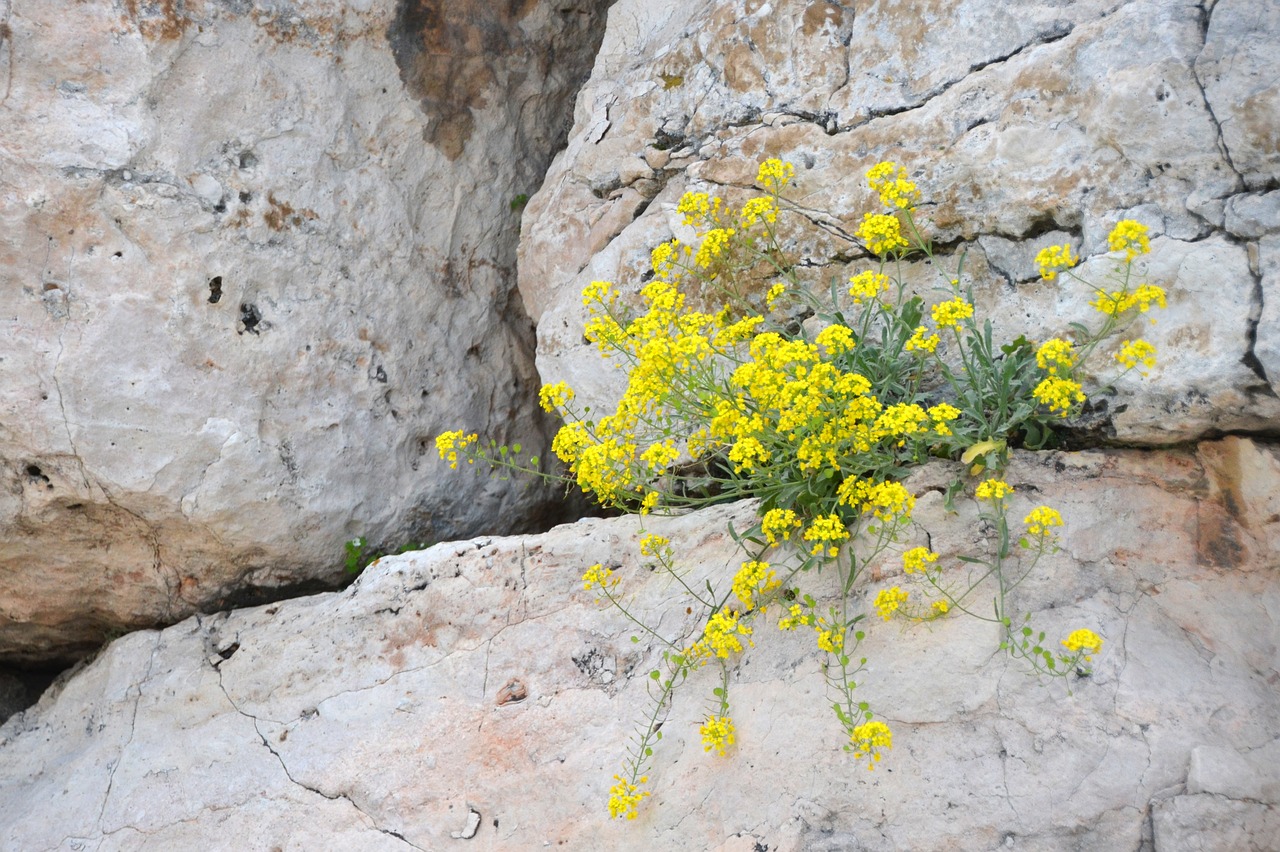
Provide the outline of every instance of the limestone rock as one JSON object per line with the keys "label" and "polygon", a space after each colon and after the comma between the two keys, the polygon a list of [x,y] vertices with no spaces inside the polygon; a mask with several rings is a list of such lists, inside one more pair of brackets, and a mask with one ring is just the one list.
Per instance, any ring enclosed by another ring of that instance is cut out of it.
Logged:
{"label": "limestone rock", "polygon": [[[1038,248],[1068,241],[1085,260],[1085,271],[1103,275],[1111,266],[1105,239],[1116,220],[1133,217],[1150,227],[1154,243],[1143,272],[1169,291],[1169,308],[1144,335],[1158,346],[1160,363],[1149,379],[1119,381],[1096,430],[1121,443],[1163,445],[1226,431],[1273,431],[1280,420],[1280,328],[1277,324],[1274,188],[1280,172],[1274,135],[1280,123],[1274,43],[1280,36],[1280,9],[1243,0],[1221,0],[1209,9],[1168,1],[1005,4],[989,0],[918,4],[873,4],[866,9],[825,2],[738,0],[701,4],[619,0],[592,76],[580,94],[571,139],[527,209],[520,248],[520,287],[538,327],[538,367],[544,382],[567,380],[592,407],[611,406],[620,385],[582,339],[581,291],[592,279],[610,280],[631,295],[642,286],[652,245],[685,232],[674,204],[685,190],[707,190],[737,201],[751,188],[758,162],[770,156],[786,157],[798,170],[791,198],[827,226],[795,246],[814,262],[814,281],[843,280],[867,265],[863,249],[848,238],[873,200],[862,176],[883,158],[905,163],[919,181],[939,243],[965,241],[977,299],[1006,335],[1047,339],[1088,315],[1090,293],[1062,282],[1039,282],[1032,260]],[[635,162],[650,163],[654,147],[672,153],[653,179],[629,185]]]}
{"label": "limestone rock", "polygon": [[535,407],[531,325],[514,290],[515,196],[533,192],[561,139],[574,92],[597,47],[605,0],[503,4],[452,2],[137,3],[93,2],[8,6],[0,46],[0,485],[0,659],[25,663],[71,659],[125,629],[174,621],[194,611],[340,581],[344,540],[363,535],[373,548],[532,527],[556,495],[448,474],[435,458],[433,438],[446,429],[467,428],[541,448],[548,432]]}
{"label": "limestone rock", "polygon": [[[348,590],[213,616],[124,637],[0,729],[0,844],[8,848],[174,849],[214,847],[250,837],[255,848],[447,849],[467,835],[476,849],[553,847],[634,850],[992,849],[1273,849],[1280,798],[1280,702],[1277,698],[1280,596],[1273,496],[1280,492],[1280,448],[1232,437],[1191,450],[1016,454],[1007,478],[1016,487],[1014,509],[1047,502],[1066,516],[1062,545],[1015,594],[1052,637],[1084,625],[1106,638],[1091,677],[1043,684],[1001,654],[991,626],[962,615],[915,627],[869,619],[860,692],[894,727],[894,748],[874,773],[845,754],[811,636],[757,623],[754,649],[731,661],[729,688],[739,740],[727,759],[704,754],[697,730],[718,677],[708,668],[695,673],[671,707],[638,820],[610,823],[604,803],[628,741],[647,708],[648,672],[660,663],[662,646],[583,592],[579,575],[593,562],[617,567],[628,605],[674,637],[693,627],[677,585],[639,558],[637,517],[587,520],[536,536],[474,539],[380,561]],[[743,558],[726,529],[751,523],[754,504],[738,503],[645,522],[648,530],[670,537],[689,584],[725,583]],[[951,572],[965,571],[955,555],[980,553],[991,544],[963,499],[959,516],[945,512],[939,486],[958,473],[955,465],[935,462],[912,477],[917,521]],[[903,580],[895,558],[872,568],[863,595]],[[828,576],[806,579],[806,589],[820,597],[833,593]]]}

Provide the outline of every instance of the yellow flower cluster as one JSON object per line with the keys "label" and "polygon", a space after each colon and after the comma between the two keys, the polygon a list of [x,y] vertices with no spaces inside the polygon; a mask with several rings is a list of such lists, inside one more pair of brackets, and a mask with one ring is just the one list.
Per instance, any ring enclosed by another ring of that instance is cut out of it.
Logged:
{"label": "yellow flower cluster", "polygon": [[1014,491],[1013,487],[1004,481],[992,478],[986,480],[978,485],[975,493],[976,499],[996,503]]}
{"label": "yellow flower cluster", "polygon": [[939,555],[922,546],[910,549],[903,553],[904,572],[908,574],[916,572],[925,573],[929,572],[929,566],[937,562]]}
{"label": "yellow flower cluster", "polygon": [[851,350],[854,346],[854,335],[851,329],[842,325],[830,325],[823,329],[817,336],[815,340],[816,344],[824,349],[828,355],[838,355]]}
{"label": "yellow flower cluster", "polygon": [[1024,518],[1028,534],[1035,536],[1048,535],[1052,528],[1063,526],[1064,522],[1060,514],[1055,510],[1047,506],[1039,506]]}
{"label": "yellow flower cluster", "polygon": [[752,560],[744,563],[734,577],[732,587],[734,593],[744,605],[746,612],[755,609],[757,596],[767,595],[781,587],[781,582],[776,579],[776,575],[767,562]]}
{"label": "yellow flower cluster", "polygon": [[654,534],[647,534],[640,540],[640,551],[642,555],[658,559],[662,561],[670,561],[673,551],[670,545],[670,540],[666,537]]}
{"label": "yellow flower cluster", "polygon": [[619,818],[624,817],[629,820],[637,819],[638,812],[638,805],[642,800],[650,795],[650,791],[640,791],[639,786],[648,782],[648,776],[643,776],[637,779],[638,784],[631,784],[620,776],[614,775],[615,783],[610,789],[610,795],[608,806],[611,818]]}
{"label": "yellow flower cluster", "polygon": [[1136,307],[1140,312],[1145,313],[1153,306],[1166,308],[1166,292],[1156,285],[1145,284],[1140,286],[1132,292],[1122,291],[1099,292],[1096,299],[1090,302],[1091,306],[1104,315],[1109,316],[1118,316]]}
{"label": "yellow flower cluster", "polygon": [[849,280],[850,286],[848,291],[856,306],[865,302],[879,299],[891,287],[891,279],[884,274],[867,270],[852,276]]}
{"label": "yellow flower cluster", "polygon": [[1085,397],[1080,383],[1052,375],[1042,381],[1033,389],[1032,394],[1037,401],[1065,417],[1077,403],[1085,402]]}
{"label": "yellow flower cluster", "polygon": [[905,351],[917,351],[931,353],[935,352],[940,342],[939,336],[935,334],[929,333],[927,327],[923,326],[918,326],[911,337],[904,346]]}
{"label": "yellow flower cluster", "polygon": [[901,209],[910,209],[920,200],[916,184],[908,179],[907,170],[893,162],[886,161],[876,164],[865,174],[870,188],[878,194],[882,203],[887,207]]}
{"label": "yellow flower cluster", "polygon": [[786,294],[787,288],[785,284],[781,282],[777,282],[772,285],[768,291],[766,297],[766,305],[769,310],[773,309],[776,302]]}
{"label": "yellow flower cluster", "polygon": [[855,234],[871,253],[882,256],[899,249],[906,248],[909,244],[902,234],[900,221],[895,215],[866,213]]}
{"label": "yellow flower cluster", "polygon": [[[462,430],[455,430],[443,433],[436,438],[436,445],[440,458],[449,462],[451,469],[457,469],[458,453],[464,451],[478,442],[478,434],[474,433],[465,436]],[[468,458],[468,463],[474,463],[474,459]]]}
{"label": "yellow flower cluster", "polygon": [[735,728],[730,718],[725,716],[711,716],[699,727],[705,752],[709,752],[714,749],[719,756],[724,756],[727,749],[735,743]]}
{"label": "yellow flower cluster", "polygon": [[896,586],[878,592],[874,605],[880,616],[887,621],[891,619],[893,615],[909,597],[909,593]]}
{"label": "yellow flower cluster", "polygon": [[689,226],[716,221],[722,209],[723,201],[718,197],[713,197],[704,192],[686,192],[677,203],[677,211],[684,215],[683,224]]}
{"label": "yellow flower cluster", "polygon": [[776,200],[769,196],[752,198],[744,204],[740,214],[739,221],[742,227],[749,228],[762,221],[771,224],[776,222],[778,209]]}
{"label": "yellow flower cluster", "polygon": [[1074,346],[1068,341],[1054,337],[1041,345],[1037,352],[1036,359],[1038,368],[1045,370],[1052,375],[1057,375],[1060,371],[1069,371],[1075,364],[1075,355]]}
{"label": "yellow flower cluster", "polygon": [[878,749],[892,749],[892,736],[891,731],[887,725],[879,721],[870,721],[855,727],[851,733],[851,745],[855,758],[871,757],[871,761],[868,766],[868,770],[873,770],[876,762],[882,760]]}
{"label": "yellow flower cluster", "polygon": [[778,625],[778,629],[789,631],[801,626],[807,626],[813,624],[814,620],[814,616],[810,613],[806,613],[800,604],[792,604],[787,615],[780,619]]}
{"label": "yellow flower cluster", "polygon": [[1126,255],[1125,262],[1131,262],[1135,256],[1150,253],[1150,245],[1146,227],[1135,220],[1124,219],[1119,221],[1110,233],[1108,239],[1109,251],[1124,251]]}
{"label": "yellow flower cluster", "polygon": [[843,521],[835,513],[817,517],[804,532],[803,539],[808,542],[812,542],[810,551],[812,555],[824,554],[834,558],[839,552],[839,546],[849,539],[849,532]]}
{"label": "yellow flower cluster", "polygon": [[780,540],[788,540],[795,529],[799,529],[802,525],[795,511],[788,509],[779,509],[775,508],[765,513],[762,519],[762,531],[770,545],[777,545]]}
{"label": "yellow flower cluster", "polygon": [[704,235],[702,243],[695,257],[695,264],[704,269],[708,269],[716,259],[722,255],[729,244],[731,237],[736,233],[735,229],[725,228],[713,228]]}
{"label": "yellow flower cluster", "polygon": [[1120,351],[1115,354],[1115,360],[1125,367],[1132,369],[1141,364],[1148,369],[1153,368],[1156,363],[1156,350],[1154,346],[1146,341],[1140,339],[1132,341],[1127,340],[1123,341]]}
{"label": "yellow flower cluster", "polygon": [[594,588],[598,588],[603,591],[618,585],[619,579],[611,569],[605,568],[598,563],[587,569],[582,578],[585,590],[590,590]]}
{"label": "yellow flower cluster", "polygon": [[840,503],[863,512],[872,512],[877,519],[884,521],[905,521],[909,519],[915,505],[915,499],[901,482],[891,481],[873,483],[850,476],[838,487],[837,496]]}
{"label": "yellow flower cluster", "polygon": [[750,636],[754,631],[750,626],[741,622],[741,615],[736,611],[722,609],[711,616],[706,624],[702,637],[685,651],[685,656],[692,664],[703,665],[713,657],[728,658],[731,654],[743,651],[742,638]]}
{"label": "yellow flower cluster", "polygon": [[962,298],[958,297],[933,306],[931,314],[936,325],[939,329],[952,328],[958,330],[962,321],[973,315],[973,306]]}
{"label": "yellow flower cluster", "polygon": [[1074,255],[1070,245],[1054,245],[1041,250],[1034,259],[1039,267],[1042,279],[1050,281],[1054,280],[1059,272],[1071,268],[1079,261]]}
{"label": "yellow flower cluster", "polygon": [[1087,629],[1079,629],[1071,633],[1062,643],[1073,654],[1080,653],[1084,661],[1089,661],[1092,655],[1096,653],[1102,648],[1103,640],[1097,634]]}
{"label": "yellow flower cluster", "polygon": [[563,408],[574,398],[574,391],[564,382],[543,386],[539,393],[539,399],[540,405],[545,412],[552,413]]}
{"label": "yellow flower cluster", "polygon": [[844,649],[844,630],[830,624],[824,619],[819,619],[815,628],[817,645],[820,650],[833,654],[838,654]]}
{"label": "yellow flower cluster", "polygon": [[757,174],[756,183],[771,194],[778,194],[794,177],[794,167],[789,163],[776,158],[770,158],[761,163]]}

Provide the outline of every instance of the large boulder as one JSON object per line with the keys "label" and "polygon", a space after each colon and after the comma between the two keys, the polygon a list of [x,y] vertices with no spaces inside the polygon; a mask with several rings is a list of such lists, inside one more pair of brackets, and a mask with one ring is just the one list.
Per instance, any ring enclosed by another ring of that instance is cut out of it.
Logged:
{"label": "large boulder", "polygon": [[624,294],[635,294],[645,280],[651,247],[673,235],[691,238],[674,206],[686,190],[711,191],[734,201],[750,190],[758,162],[776,155],[794,162],[798,177],[789,197],[826,228],[809,228],[798,244],[814,280],[843,279],[867,266],[862,249],[847,238],[874,200],[862,177],[877,160],[897,160],[917,176],[944,260],[951,262],[962,244],[976,297],[1004,335],[1044,340],[1087,316],[1091,292],[1063,281],[1041,282],[1032,259],[1044,245],[1071,242],[1096,280],[1109,269],[1106,234],[1121,217],[1143,221],[1155,236],[1143,272],[1169,291],[1169,307],[1146,335],[1160,350],[1160,363],[1148,379],[1125,377],[1089,429],[1118,443],[1164,445],[1227,431],[1275,431],[1280,415],[1280,286],[1278,282],[1280,149],[1274,139],[1280,123],[1280,6],[1235,0],[1200,6],[1172,0],[1011,4],[990,0],[860,6],[809,0],[691,2],[622,0],[613,9],[600,57],[577,102],[575,128],[526,213],[520,251],[520,287],[538,327],[538,368],[545,382],[568,380],[584,403],[598,408],[617,398],[618,380],[583,339],[581,291],[593,279],[613,280]]}
{"label": "large boulder", "polygon": [[27,664],[65,661],[128,629],[176,621],[194,611],[340,581],[344,541],[362,535],[371,548],[538,527],[556,506],[555,492],[450,476],[435,457],[433,438],[446,429],[467,427],[541,448],[549,430],[536,409],[532,327],[513,285],[521,197],[535,190],[566,129],[572,99],[598,47],[607,0],[506,3],[419,0],[267,4],[92,2],[7,6],[0,50],[0,500],[0,660]]}
{"label": "large boulder", "polygon": [[[345,591],[212,616],[121,638],[0,731],[0,846],[16,849],[356,848],[443,850],[466,839],[477,849],[753,850],[1036,849],[1272,850],[1280,831],[1280,627],[1280,447],[1231,438],[1184,450],[1017,453],[1008,473],[1015,509],[1050,503],[1066,517],[1062,548],[1017,589],[1015,605],[1055,638],[1086,625],[1106,640],[1091,677],[1044,683],[1000,651],[991,625],[957,613],[924,626],[866,621],[868,666],[857,691],[894,725],[894,747],[873,773],[845,753],[811,631],[778,633],[772,614],[756,622],[755,648],[730,660],[729,688],[739,741],[727,758],[704,754],[697,729],[720,675],[713,668],[695,672],[670,707],[637,820],[611,822],[605,805],[612,779],[650,703],[648,672],[661,664],[662,647],[582,589],[580,575],[593,562],[616,567],[628,607],[672,636],[695,625],[679,586],[638,554],[636,517],[583,521],[536,536],[476,539],[382,560]],[[670,539],[687,583],[727,583],[743,558],[727,529],[751,524],[756,505],[747,501],[644,523]],[[949,514],[940,491],[959,466],[937,461],[908,481],[919,496],[915,517],[952,577],[968,570],[954,556],[982,554],[991,544],[968,502]],[[901,581],[901,562],[890,556],[866,572],[855,601]],[[807,577],[806,588],[819,598],[835,594],[831,574]]]}

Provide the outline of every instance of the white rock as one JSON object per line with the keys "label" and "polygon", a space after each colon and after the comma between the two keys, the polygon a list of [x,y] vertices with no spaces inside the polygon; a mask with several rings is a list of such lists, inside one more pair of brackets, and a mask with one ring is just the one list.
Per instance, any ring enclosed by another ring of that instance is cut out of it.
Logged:
{"label": "white rock", "polygon": [[532,526],[557,495],[452,474],[435,458],[434,436],[458,427],[544,449],[548,427],[536,407],[532,328],[514,292],[515,196],[536,189],[562,130],[580,72],[593,56],[605,3],[525,3],[517,13],[486,3],[451,3],[436,23],[404,4],[295,2],[283,13],[269,5],[93,3],[33,4],[4,13],[13,35],[0,44],[0,95],[7,94],[0,140],[0,458],[0,658],[62,661],[94,648],[107,632],[175,620],[194,610],[342,580],[343,541],[363,534],[375,548]]}
{"label": "white rock", "polygon": [[[282,848],[443,848],[474,824],[476,848],[693,849],[992,849],[1013,840],[1014,848],[1139,848],[1150,811],[1157,849],[1266,849],[1278,823],[1280,706],[1274,687],[1280,593],[1274,578],[1280,538],[1267,531],[1280,481],[1280,452],[1236,437],[1190,450],[1017,454],[1007,477],[1016,487],[1015,511],[1043,501],[1067,518],[1061,553],[1045,560],[1015,596],[1053,638],[1085,624],[1106,639],[1091,678],[1042,684],[1000,653],[989,625],[966,616],[913,626],[867,619],[859,691],[894,729],[894,748],[872,774],[845,754],[812,635],[756,623],[755,648],[730,661],[730,701],[738,742],[727,759],[704,754],[697,730],[719,676],[698,670],[678,694],[663,728],[638,820],[611,822],[604,804],[630,738],[647,711],[647,672],[661,663],[661,644],[630,641],[636,626],[583,592],[579,576],[593,562],[619,566],[628,607],[673,637],[691,624],[679,586],[639,558],[637,517],[584,521],[535,536],[455,542],[379,562],[346,591],[201,618],[123,638],[0,730],[0,846],[55,849],[70,837],[90,848],[214,848],[231,836]],[[646,530],[670,537],[687,582],[725,584],[743,558],[725,530],[751,523],[753,503],[737,503],[645,522]],[[950,515],[936,490],[958,467],[936,462],[914,475],[918,522],[950,573],[964,571],[955,554],[980,552],[984,534],[964,499]],[[893,559],[872,568],[866,595],[903,580]],[[828,576],[805,578],[805,589],[822,598],[833,593]],[[1191,790],[1260,794],[1248,802]],[[516,680],[533,700],[506,701]]]}
{"label": "white rock", "polygon": [[[1125,380],[1096,428],[1125,443],[1168,444],[1222,431],[1271,429],[1280,418],[1274,362],[1280,339],[1273,315],[1279,291],[1265,275],[1260,288],[1247,259],[1259,250],[1219,231],[1254,240],[1268,215],[1257,194],[1280,178],[1273,128],[1280,126],[1276,67],[1280,6],[1223,0],[1209,12],[1167,0],[1111,5],[1091,2],[1019,4],[1017,12],[990,0],[965,0],[942,10],[878,4],[851,16],[836,4],[779,2],[763,17],[755,0],[704,4],[619,0],[609,21],[637,58],[630,66],[603,54],[579,98],[578,124],[526,213],[520,251],[520,287],[539,327],[538,368],[545,381],[567,380],[595,409],[611,407],[619,387],[581,338],[580,291],[593,279],[610,280],[632,293],[647,272],[649,248],[677,232],[672,207],[686,187],[721,192],[730,198],[752,184],[758,162],[773,155],[790,159],[799,171],[792,197],[809,210],[829,211],[848,232],[873,201],[862,180],[867,167],[884,158],[901,162],[917,175],[938,240],[968,240],[974,268],[992,273],[977,287],[988,312],[1016,334],[1042,341],[1088,315],[1087,294],[1065,294],[1052,304],[1030,261],[1049,237],[1071,243],[1097,270],[1106,265],[1106,236],[1119,218],[1137,218],[1159,235],[1145,269],[1170,294],[1171,306],[1154,332],[1161,365],[1147,381]],[[629,223],[614,222],[608,244],[581,239],[587,223],[619,208],[586,188],[659,140],[698,152],[695,161]],[[858,248],[829,235],[796,246],[819,263]],[[597,145],[584,118],[607,105],[610,133]],[[670,88],[651,84],[662,74],[684,80]]]}

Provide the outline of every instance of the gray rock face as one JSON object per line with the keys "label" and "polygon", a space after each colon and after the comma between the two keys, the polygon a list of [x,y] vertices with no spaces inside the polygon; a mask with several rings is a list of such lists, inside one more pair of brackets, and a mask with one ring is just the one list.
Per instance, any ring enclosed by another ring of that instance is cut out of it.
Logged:
{"label": "gray rock face", "polygon": [[[1015,509],[1048,502],[1066,517],[1062,546],[1015,594],[1051,636],[1086,624],[1106,639],[1091,678],[1043,684],[1001,654],[990,625],[961,615],[915,627],[869,619],[865,649],[870,665],[858,689],[894,726],[894,747],[874,773],[851,761],[830,707],[812,635],[777,632],[772,615],[756,624],[755,647],[731,662],[730,695],[739,740],[727,758],[704,754],[697,730],[718,674],[697,671],[673,704],[638,820],[609,822],[607,790],[647,702],[648,672],[660,663],[660,644],[630,641],[635,626],[584,594],[579,576],[593,562],[616,566],[635,613],[678,635],[686,617],[678,587],[637,553],[637,518],[587,520],[536,536],[459,542],[380,561],[346,591],[202,618],[125,637],[0,730],[0,846],[17,849],[325,848],[446,849],[465,836],[478,849],[566,848],[639,850],[988,849],[1274,849],[1280,793],[1278,510],[1280,449],[1234,438],[1188,450],[1017,454],[1007,477],[1016,489]],[[648,522],[648,530],[669,537],[690,583],[727,582],[743,558],[725,528],[750,524],[755,505],[738,503]],[[938,489],[958,468],[937,462],[913,477],[917,519],[950,572],[966,570],[954,556],[988,546],[970,511],[948,514]],[[900,561],[887,557],[862,592],[902,582]],[[820,579],[807,589],[820,598],[835,591]]]}
{"label": "gray rock face", "polygon": [[469,2],[122,3],[95,2],[8,6],[0,46],[0,578],[0,658],[20,664],[74,658],[112,632],[179,619],[193,611],[341,579],[344,540],[363,535],[374,548],[531,527],[556,496],[551,492],[442,475],[431,440],[447,428],[468,428],[541,446],[547,430],[536,409],[531,327],[513,287],[519,195],[533,192],[562,137],[573,94],[596,50],[606,1],[500,4]]}
{"label": "gray rock face", "polygon": [[539,328],[538,368],[545,381],[569,381],[584,404],[609,405],[618,393],[617,382],[582,339],[581,290],[593,279],[613,280],[624,294],[639,291],[652,246],[675,235],[689,238],[674,205],[685,190],[709,191],[737,201],[752,184],[758,162],[776,155],[796,164],[795,203],[827,216],[828,229],[797,244],[820,284],[865,268],[860,248],[837,234],[851,234],[874,199],[864,184],[865,169],[885,158],[903,163],[917,176],[938,242],[966,241],[976,298],[1007,335],[1044,340],[1089,314],[1090,292],[1037,278],[1033,255],[1047,244],[1071,242],[1094,274],[1108,268],[1106,236],[1121,217],[1143,221],[1155,238],[1144,273],[1169,292],[1169,308],[1144,335],[1159,348],[1160,364],[1147,380],[1121,380],[1097,429],[1121,442],[1163,445],[1228,430],[1274,431],[1280,419],[1280,326],[1277,321],[1275,186],[1280,179],[1278,52],[1280,6],[1227,0],[1203,7],[1168,0],[1007,4],[985,0],[859,6],[822,2],[744,0],[692,3],[623,0],[616,5],[596,69],[579,97],[574,132],[526,214],[520,252],[520,287]]}

